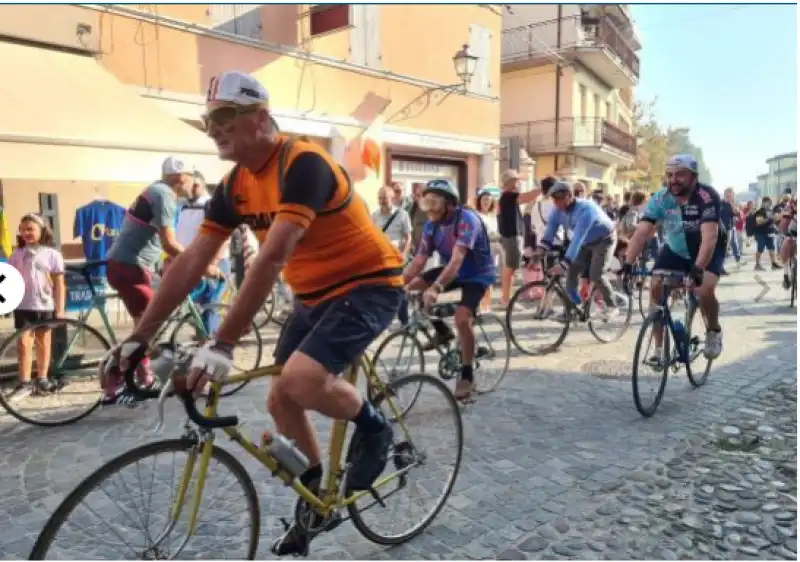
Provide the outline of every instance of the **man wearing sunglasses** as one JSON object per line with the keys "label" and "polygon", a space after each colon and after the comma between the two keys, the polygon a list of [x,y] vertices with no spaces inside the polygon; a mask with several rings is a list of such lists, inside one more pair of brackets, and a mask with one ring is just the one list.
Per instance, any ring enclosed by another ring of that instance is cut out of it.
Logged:
{"label": "man wearing sunglasses", "polygon": [[[318,144],[289,138],[277,133],[270,116],[267,90],[254,78],[241,72],[226,72],[212,79],[207,96],[206,128],[222,159],[237,163],[210,200],[198,235],[173,264],[134,334],[117,348],[115,359],[124,369],[141,357],[154,331],[193,288],[239,224],[247,223],[262,243],[236,299],[213,339],[194,353],[188,378],[176,380],[176,390],[202,391],[208,380],[224,381],[231,370],[234,344],[244,335],[281,274],[294,293],[294,309],[282,332],[275,354],[276,362],[284,365],[282,376],[271,381],[267,407],[280,434],[293,441],[309,462],[309,469],[298,477],[310,489],[318,492],[323,473],[318,442],[306,411],[314,410],[334,419],[353,421],[355,452],[345,485],[348,491],[369,489],[383,470],[394,438],[385,416],[348,383],[339,377],[394,320],[402,297],[402,256],[373,222],[363,201],[358,199],[344,170]],[[305,527],[293,526],[272,547],[278,555],[306,555],[313,535]],[[325,526],[324,521],[315,521],[313,527]]]}
{"label": "man wearing sunglasses", "polygon": [[[704,353],[709,360],[718,357],[722,351],[722,334],[719,322],[719,305],[715,292],[723,266],[726,252],[727,234],[721,222],[721,198],[715,189],[698,182],[698,163],[692,155],[680,154],[672,157],[667,161],[665,178],[667,186],[652,196],[643,211],[640,221],[628,247],[623,273],[629,276],[637,259],[659,222],[663,224],[665,242],[652,268],[683,271],[688,275],[698,297],[707,329]],[[653,329],[656,349],[647,362],[656,366],[661,366],[663,343],[663,326],[658,326]],[[651,303],[658,302],[661,296],[662,284],[653,278],[651,286]]]}
{"label": "man wearing sunglasses", "polygon": [[[473,390],[473,365],[475,357],[475,340],[472,321],[484,295],[495,280],[496,274],[488,234],[479,215],[472,210],[459,205],[459,193],[447,180],[431,180],[426,186],[423,192],[422,206],[428,216],[416,255],[403,274],[409,291],[424,290],[423,303],[426,309],[436,302],[441,293],[461,289],[461,298],[454,314],[454,322],[459,335],[462,359],[462,372],[456,386],[455,397],[460,400],[469,397]],[[429,350],[448,342],[454,337],[451,331],[441,319],[434,319],[433,324],[436,334],[424,349]],[[434,251],[438,253],[445,265],[421,273]]]}

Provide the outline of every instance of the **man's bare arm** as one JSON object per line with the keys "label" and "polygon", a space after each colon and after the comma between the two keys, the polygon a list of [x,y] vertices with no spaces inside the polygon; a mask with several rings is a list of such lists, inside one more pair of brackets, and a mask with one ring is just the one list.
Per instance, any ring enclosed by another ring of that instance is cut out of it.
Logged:
{"label": "man's bare arm", "polygon": [[419,276],[428,260],[428,257],[423,255],[417,255],[408,265],[404,271],[403,275],[404,277],[404,283],[407,284]]}
{"label": "man's bare arm", "polygon": [[305,228],[293,222],[283,219],[279,216],[268,232],[267,236],[251,266],[240,289],[237,297],[217,332],[216,338],[222,342],[234,344],[250,329],[251,323],[272,290],[283,268],[300,240],[306,232]]}
{"label": "man's bare arm", "polygon": [[642,252],[646,243],[651,237],[656,228],[656,224],[648,221],[640,221],[637,226],[633,236],[629,242],[628,248],[626,254],[625,261],[630,264],[634,263],[638,258]]}
{"label": "man's bare arm", "polygon": [[155,295],[140,319],[132,337],[149,341],[155,334],[159,327],[190,293],[213,263],[226,239],[222,236],[205,234],[200,233],[189,246],[174,259],[162,278],[159,290]]}
{"label": "man's bare arm", "polygon": [[701,236],[701,242],[695,263],[697,267],[704,269],[708,266],[712,259],[714,251],[719,235],[719,224],[716,222],[708,222],[700,224]]}

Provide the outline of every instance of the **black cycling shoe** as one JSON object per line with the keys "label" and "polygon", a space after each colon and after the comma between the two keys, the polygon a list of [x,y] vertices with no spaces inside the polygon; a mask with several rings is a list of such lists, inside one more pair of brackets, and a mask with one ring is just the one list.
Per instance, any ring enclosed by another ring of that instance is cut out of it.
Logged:
{"label": "black cycling shoe", "polygon": [[[328,517],[324,517],[315,512],[305,501],[298,497],[295,515],[301,517],[305,524],[301,525],[296,521],[291,527],[285,520],[286,533],[274,542],[270,551],[277,556],[285,556],[289,555],[307,557],[309,554],[311,541],[317,536],[338,526],[343,520],[339,513],[331,513]],[[315,494],[319,493],[321,478],[308,484],[307,488]]]}
{"label": "black cycling shoe", "polygon": [[380,431],[369,433],[357,430],[353,437],[353,451],[352,464],[348,471],[346,487],[347,492],[367,490],[371,488],[374,482],[381,474],[385,468],[393,443],[393,431],[390,425],[381,412],[386,426]]}

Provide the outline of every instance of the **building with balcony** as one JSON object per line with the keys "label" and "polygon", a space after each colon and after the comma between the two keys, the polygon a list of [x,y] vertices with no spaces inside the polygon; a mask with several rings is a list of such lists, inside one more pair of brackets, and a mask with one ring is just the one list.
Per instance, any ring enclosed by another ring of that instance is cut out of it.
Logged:
{"label": "building with balcony", "polygon": [[775,201],[788,189],[797,196],[797,151],[774,156],[766,160],[768,172],[757,177],[755,182],[751,182],[748,186],[748,191],[754,195],[756,200],[768,196]]}
{"label": "building with balcony", "polygon": [[[79,244],[72,244],[75,209],[100,196],[127,206],[143,187],[159,176],[161,159],[170,154],[182,156],[215,183],[231,166],[218,160],[215,147],[200,129],[209,78],[225,70],[242,70],[254,75],[269,89],[271,115],[283,133],[307,135],[341,159],[351,157],[349,149],[365,130],[381,144],[381,171],[357,178],[357,191],[374,206],[378,187],[393,179],[409,184],[439,177],[453,180],[466,199],[482,183],[494,180],[499,143],[499,111],[501,14],[489,5],[438,6],[374,5],[113,5],[0,6],[0,70],[15,78],[0,85],[0,196],[12,226],[24,212],[39,211],[52,223],[67,256],[81,253]],[[453,56],[465,43],[477,59],[471,80],[464,86],[455,72]]]}
{"label": "building with balcony", "polygon": [[641,47],[634,22],[626,5],[560,5],[512,5],[504,16],[501,62],[501,136],[505,139],[517,138],[529,162],[529,171],[538,179],[551,175],[584,182],[592,189],[600,189],[619,196],[631,186],[625,172],[634,162],[637,144],[633,131],[633,90],[639,79],[639,60],[636,53]]}

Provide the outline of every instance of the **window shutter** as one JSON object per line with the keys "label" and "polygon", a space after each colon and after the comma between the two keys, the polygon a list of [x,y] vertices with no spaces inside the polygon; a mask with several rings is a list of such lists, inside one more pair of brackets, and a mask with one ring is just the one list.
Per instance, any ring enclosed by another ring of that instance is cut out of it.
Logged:
{"label": "window shutter", "polygon": [[365,66],[367,65],[367,41],[368,37],[367,30],[367,5],[359,4],[354,4],[350,6],[352,27],[349,34],[350,40],[350,61],[354,64]]}
{"label": "window shutter", "polygon": [[362,6],[365,10],[365,34],[366,50],[367,54],[366,59],[366,65],[371,68],[380,70],[382,61],[381,50],[380,17],[380,5],[371,4]]}
{"label": "window shutter", "polygon": [[478,25],[472,24],[470,27],[470,39],[469,44],[470,50],[473,55],[478,57],[475,73],[472,78],[469,90],[474,93],[485,95],[489,95],[491,91],[490,73],[491,63],[491,33],[489,29]]}
{"label": "window shutter", "polygon": [[39,193],[40,210],[40,214],[44,221],[51,229],[54,235],[56,247],[60,247],[60,224],[58,210],[58,198],[57,194],[45,193]]}

